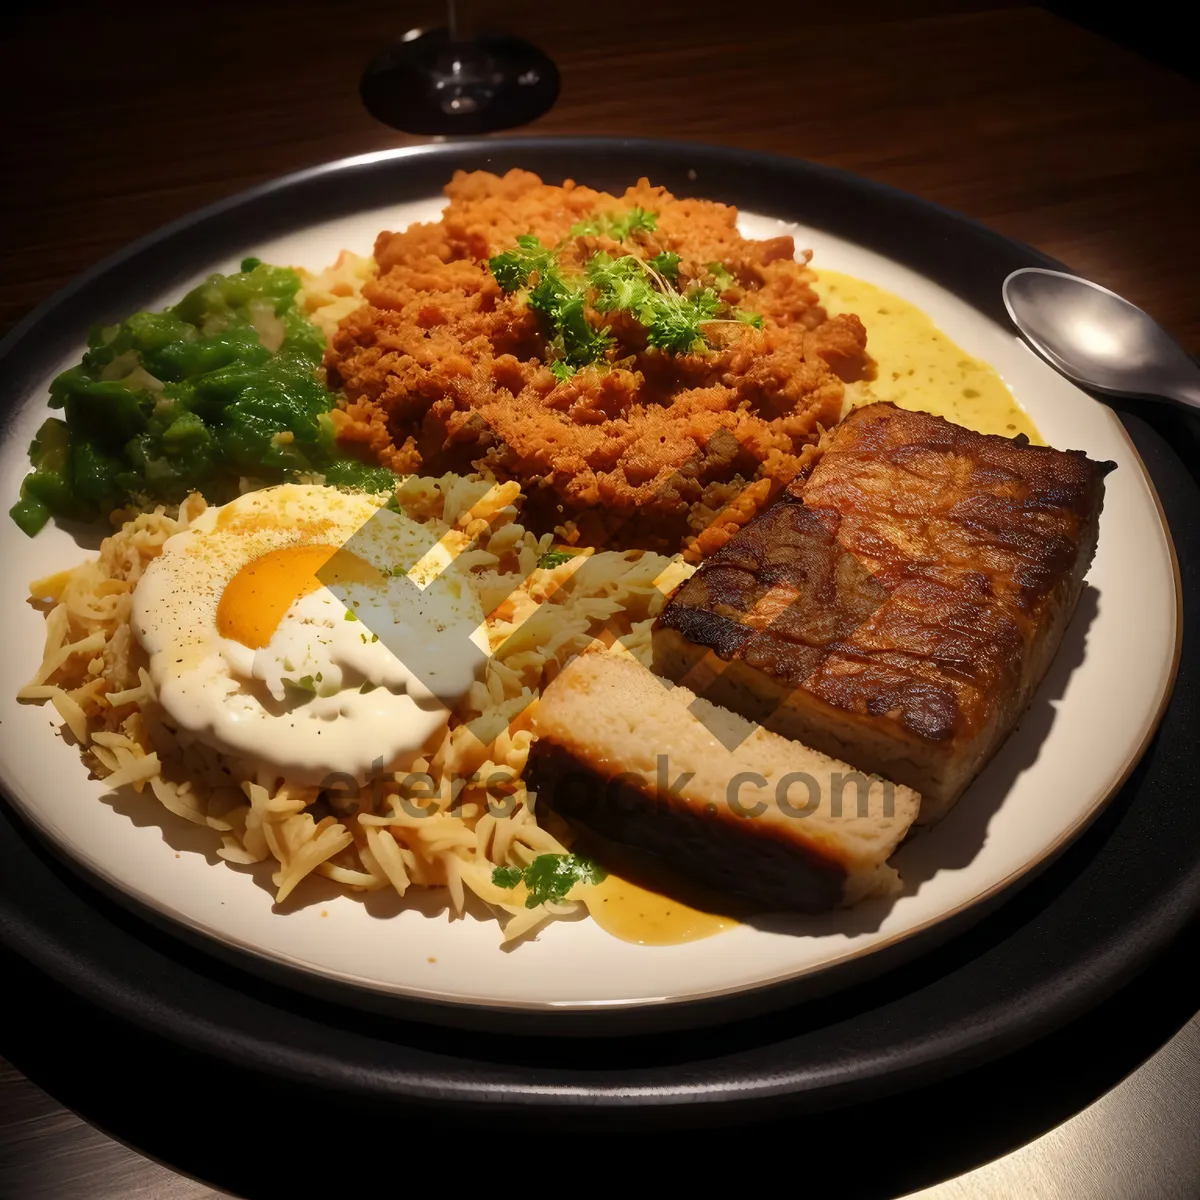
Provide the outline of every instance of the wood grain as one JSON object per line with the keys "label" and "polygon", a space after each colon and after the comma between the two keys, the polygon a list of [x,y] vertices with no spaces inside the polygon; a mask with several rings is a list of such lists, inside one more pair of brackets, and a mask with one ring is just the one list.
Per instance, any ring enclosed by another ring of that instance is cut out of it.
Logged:
{"label": "wood grain", "polygon": [[86,1196],[90,1200],[208,1200],[223,1194],[146,1158],[115,1141],[65,1109],[0,1058],[0,1196],[33,1200],[60,1200]]}
{"label": "wood grain", "polygon": [[[1036,7],[985,0],[864,0],[854,5],[759,5],[753,21],[734,22],[729,4],[664,2],[639,8],[637,25],[614,19],[612,7],[515,2],[477,4],[477,21],[534,37],[559,63],[564,83],[558,106],[523,134],[575,133],[663,136],[774,151],[840,166],[970,214],[1000,231],[1038,247],[1148,308],[1193,350],[1200,350],[1200,310],[1191,296],[1200,261],[1191,200],[1200,186],[1200,87]],[[90,263],[128,241],[196,207],[273,176],[320,161],[415,141],[373,121],[358,103],[357,80],[369,57],[409,26],[438,23],[440,6],[363,0],[266,0],[235,6],[219,1],[198,8],[131,0],[121,5],[31,4],[8,36],[1,92],[7,113],[27,113],[4,137],[6,244],[0,256],[0,326],[7,326]]]}

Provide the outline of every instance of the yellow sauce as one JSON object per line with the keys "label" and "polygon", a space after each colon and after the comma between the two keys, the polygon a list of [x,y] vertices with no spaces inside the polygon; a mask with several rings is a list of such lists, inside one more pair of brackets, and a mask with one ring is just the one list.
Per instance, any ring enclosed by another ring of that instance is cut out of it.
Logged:
{"label": "yellow sauce", "polygon": [[847,385],[847,408],[878,401],[889,401],[900,407],[930,412],[977,431],[1009,437],[1024,433],[1032,443],[1043,444],[1040,434],[993,367],[961,350],[916,306],[877,286],[837,272],[819,270],[815,286],[829,315],[857,313],[867,330],[867,349],[878,366],[876,379]]}
{"label": "yellow sauce", "polygon": [[598,884],[576,886],[569,898],[583,902],[595,922],[613,937],[641,945],[671,945],[708,938],[738,925],[737,915],[751,910],[747,902],[706,888],[674,873],[662,860],[636,848],[611,841],[589,830],[576,829],[572,849],[603,866],[608,875]]}
{"label": "yellow sauce", "polygon": [[623,941],[644,945],[663,945],[684,943],[709,937],[736,926],[738,922],[731,917],[694,908],[672,897],[653,891],[610,873],[601,883],[589,887],[580,895],[594,921],[609,934]]}

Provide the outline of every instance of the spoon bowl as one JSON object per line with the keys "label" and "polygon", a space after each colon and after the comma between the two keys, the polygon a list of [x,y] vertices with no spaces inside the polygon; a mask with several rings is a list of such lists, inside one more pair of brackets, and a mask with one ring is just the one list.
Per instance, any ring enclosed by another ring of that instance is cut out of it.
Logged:
{"label": "spoon bowl", "polygon": [[1200,408],[1200,368],[1177,342],[1147,313],[1109,290],[1077,276],[1041,268],[1022,268],[1009,275],[1003,283],[1003,300],[1014,323],[1035,350],[1062,374],[1096,391],[1125,396],[1152,396]]}

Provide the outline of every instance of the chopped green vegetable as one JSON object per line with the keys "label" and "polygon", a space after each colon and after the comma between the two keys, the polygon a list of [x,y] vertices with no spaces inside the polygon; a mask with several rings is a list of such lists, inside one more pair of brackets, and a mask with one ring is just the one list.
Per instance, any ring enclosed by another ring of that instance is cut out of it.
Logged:
{"label": "chopped green vegetable", "polygon": [[720,298],[710,289],[703,289],[688,296],[671,297],[671,302],[659,305],[647,327],[647,341],[649,345],[677,354],[689,353],[703,346],[702,325],[715,317],[720,309]]}
{"label": "chopped green vegetable", "polygon": [[539,569],[553,569],[571,560],[574,556],[571,552],[565,551],[550,551],[540,557],[537,565]]}
{"label": "chopped green vegetable", "polygon": [[531,275],[543,272],[557,261],[555,251],[551,248],[544,247],[537,238],[531,235],[524,235],[517,238],[517,247],[489,259],[489,268],[497,281],[506,292],[514,291],[528,285]]}
{"label": "chopped green vegetable", "polygon": [[588,218],[572,226],[568,232],[568,238],[572,239],[583,236],[598,236],[605,231],[600,218]]}
{"label": "chopped green vegetable", "polygon": [[574,225],[567,234],[570,239],[582,236],[608,236],[617,241],[625,241],[635,232],[653,232],[657,225],[657,214],[635,206],[624,213],[616,214],[598,214]]}
{"label": "chopped green vegetable", "polygon": [[671,251],[663,251],[648,260],[649,265],[665,278],[674,283],[678,283],[680,255]]}
{"label": "chopped green vegetable", "polygon": [[356,621],[359,619],[356,613],[350,609],[346,609],[343,617],[344,621]]}
{"label": "chopped green vegetable", "polygon": [[[530,234],[517,239],[517,247],[492,258],[489,265],[500,286],[508,293],[525,290],[526,302],[541,318],[548,342],[547,363],[559,383],[571,379],[581,368],[604,365],[617,345],[610,328],[595,321],[597,314],[624,313],[644,328],[647,346],[673,354],[701,353],[706,349],[705,325],[742,323],[762,328],[762,315],[733,310],[713,287],[689,283],[680,289],[680,255],[664,250],[646,259],[633,252],[615,257],[601,250],[591,255],[581,272],[565,270],[560,254],[563,247],[548,248]],[[596,216],[571,228],[571,236],[606,232],[619,239],[637,230],[654,230],[657,215],[635,207],[621,216]],[[705,268],[721,288],[735,280],[721,263],[708,263]]]}
{"label": "chopped green vegetable", "polygon": [[576,884],[594,884],[603,881],[607,873],[595,863],[578,856],[567,854],[545,854],[537,856],[524,872],[524,881],[529,893],[526,900],[526,907],[531,908],[546,902],[562,901]]}
{"label": "chopped green vegetable", "polygon": [[595,884],[603,881],[608,875],[602,868],[590,860],[572,854],[544,854],[538,856],[524,869],[513,867],[495,867],[491,879],[496,886],[511,889],[523,882],[527,889],[526,908],[534,908],[543,903],[562,901],[576,884]]}
{"label": "chopped green vegetable", "polygon": [[625,213],[608,218],[610,232],[614,239],[620,241],[627,240],[634,232],[654,232],[657,227],[657,214],[638,207],[633,207]]}
{"label": "chopped green vegetable", "polygon": [[651,275],[647,272],[645,263],[634,255],[627,255],[615,260],[603,252],[595,255],[587,265],[585,274],[588,282],[594,290],[593,306],[598,312],[625,311],[632,313],[644,322],[649,318],[659,297]]}
{"label": "chopped green vegetable", "polygon": [[338,458],[320,465],[320,472],[325,483],[330,486],[379,494],[394,492],[397,480],[395,474],[387,467],[371,466],[355,458]]}
{"label": "chopped green vegetable", "polygon": [[300,280],[295,271],[246,258],[239,273],[212,276],[162,312],[138,312],[121,323],[93,329],[82,361],[59,375],[50,386],[50,406],[63,414],[44,422],[29,450],[32,468],[11,515],[26,534],[35,534],[51,515],[90,522],[127,503],[179,502],[196,489],[217,503],[237,495],[239,477],[249,476],[269,482],[319,475],[332,485],[375,491],[394,491],[395,478],[389,471],[338,456],[329,414],[336,398],[316,376],[324,351],[324,337],[294,306]]}
{"label": "chopped green vegetable", "polygon": [[736,280],[733,274],[720,262],[705,263],[705,268],[713,278],[719,290],[723,291],[735,284]]}
{"label": "chopped green vegetable", "polygon": [[20,529],[29,536],[35,535],[45,524],[52,514],[48,506],[30,493],[22,497],[10,510],[10,515]]}
{"label": "chopped green vegetable", "polygon": [[582,296],[582,292],[577,283],[568,283],[559,268],[556,266],[539,272],[538,281],[528,292],[527,301],[530,308],[537,312],[552,326],[558,321],[562,308],[573,300]]}
{"label": "chopped green vegetable", "polygon": [[[574,370],[600,361],[613,343],[606,329],[597,329],[588,321],[585,310],[586,300],[583,277],[569,278],[564,275],[553,251],[546,251],[534,238],[518,239],[519,263],[508,261],[502,265],[497,279],[506,290],[514,290],[505,281],[523,280],[522,287],[532,283],[527,295],[528,305],[541,316],[551,342],[555,360]],[[559,378],[567,378],[560,366],[557,373]]]}
{"label": "chopped green vegetable", "polygon": [[557,333],[551,345],[568,365],[577,368],[600,362],[614,343],[607,327],[596,329],[588,320],[585,311],[585,297],[581,293],[560,304],[553,316],[553,322],[557,329]]}

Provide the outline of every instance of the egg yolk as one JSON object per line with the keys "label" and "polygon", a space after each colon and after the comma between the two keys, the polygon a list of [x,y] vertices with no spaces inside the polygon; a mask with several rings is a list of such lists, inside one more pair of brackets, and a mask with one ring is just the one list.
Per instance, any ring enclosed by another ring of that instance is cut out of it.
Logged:
{"label": "egg yolk", "polygon": [[292,604],[323,586],[354,583],[381,584],[384,577],[375,567],[346,550],[326,545],[298,545],[274,550],[248,562],[226,585],[218,605],[217,626],[221,635],[252,649],[260,649],[266,646]]}

